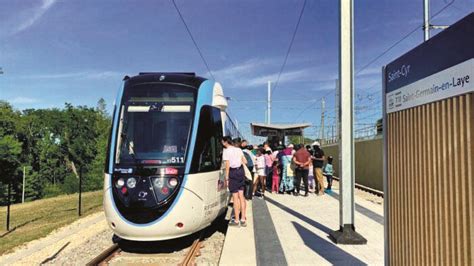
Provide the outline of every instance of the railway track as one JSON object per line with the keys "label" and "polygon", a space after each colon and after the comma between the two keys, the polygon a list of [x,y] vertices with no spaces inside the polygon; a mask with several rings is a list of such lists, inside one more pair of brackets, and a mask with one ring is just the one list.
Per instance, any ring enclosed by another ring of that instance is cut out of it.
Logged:
{"label": "railway track", "polygon": [[[200,249],[205,246],[203,245],[204,239],[204,231],[200,233],[200,234],[198,239],[194,240],[188,251],[186,252],[184,257],[181,257],[180,261],[182,261],[177,265],[184,266],[189,266],[196,265],[195,259],[201,255]],[[118,244],[114,244],[103,251],[96,257],[85,265],[89,266],[104,265],[108,265],[111,260],[120,255],[122,251]],[[154,258],[159,258],[161,254],[155,254],[153,254],[157,256]],[[167,254],[162,254],[164,258],[165,257],[169,257]]]}
{"label": "railway track", "polygon": [[102,252],[96,257],[88,263],[85,265],[90,266],[103,265],[107,265],[110,260],[114,257],[118,255],[121,251],[121,250],[118,244],[114,243],[116,244],[114,244]]}
{"label": "railway track", "polygon": [[[384,192],[382,191],[376,190],[359,184],[355,183],[355,188],[359,189],[366,192],[373,194],[379,197],[384,198]],[[333,176],[334,180],[340,182],[340,179],[337,177]]]}
{"label": "railway track", "polygon": [[184,259],[179,265],[184,266],[189,266],[196,265],[195,262],[195,258],[201,255],[200,250],[202,246],[203,241],[202,238],[203,234],[201,232],[201,236],[193,242],[193,243],[186,255]]}

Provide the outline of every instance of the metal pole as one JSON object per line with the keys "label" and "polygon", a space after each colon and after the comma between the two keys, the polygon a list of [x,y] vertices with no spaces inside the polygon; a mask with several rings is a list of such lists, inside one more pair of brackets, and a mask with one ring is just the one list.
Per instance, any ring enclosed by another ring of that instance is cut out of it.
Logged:
{"label": "metal pole", "polygon": [[23,170],[23,176],[22,191],[22,203],[24,203],[25,197],[25,190],[26,174],[26,168],[24,165]]}
{"label": "metal pole", "polygon": [[388,146],[387,121],[386,104],[387,104],[385,95],[386,91],[386,83],[385,74],[387,68],[383,67],[382,72],[382,88],[383,108],[382,115],[383,113],[382,128],[383,152],[383,178],[384,200],[384,259],[385,265],[390,265],[389,259],[391,254],[390,253],[390,249],[389,242],[390,244],[389,235],[390,222],[389,211],[389,205],[391,196],[389,191],[388,176],[388,164],[387,160],[388,150]]}
{"label": "metal pole", "polygon": [[8,190],[7,195],[8,193],[7,206],[7,211],[6,226],[6,230],[9,231],[10,229],[10,214],[11,196],[11,180],[8,184]]}
{"label": "metal pole", "polygon": [[[338,118],[340,115],[340,84],[339,79],[336,79],[336,84],[335,103],[335,114],[336,118]],[[339,119],[336,119],[336,131],[335,129],[336,134],[335,138],[338,139],[339,137],[339,130],[340,124],[339,126],[340,121]]]}
{"label": "metal pole", "polygon": [[305,144],[304,129],[301,129],[302,139],[302,144],[305,145]]}
{"label": "metal pole", "polygon": [[341,0],[341,9],[340,58],[340,79],[341,115],[340,119],[341,123],[341,147],[340,151],[342,156],[341,169],[341,195],[340,206],[341,210],[340,225],[341,226],[354,224],[354,209],[353,174],[354,170],[353,159],[353,101],[354,94],[353,87],[353,11],[353,0]]}
{"label": "metal pole", "polygon": [[332,130],[331,135],[331,139],[333,142],[334,138],[334,125],[331,126],[331,132]]}
{"label": "metal pole", "polygon": [[429,0],[423,0],[424,21],[424,27],[423,25],[424,35],[424,41],[427,41],[430,37],[430,30],[429,11]]}
{"label": "metal pole", "polygon": [[325,132],[324,133],[325,128],[324,128],[325,110],[325,98],[323,97],[321,101],[321,124],[320,133],[321,145],[324,144]]}
{"label": "metal pole", "polygon": [[78,216],[81,216],[82,212],[81,214],[81,206],[82,196],[81,198],[82,190],[82,166],[80,167],[79,178],[79,193],[78,212]]}
{"label": "metal pole", "polygon": [[267,92],[267,124],[271,124],[271,81],[268,81]]}
{"label": "metal pole", "polygon": [[340,212],[340,229],[332,232],[329,234],[335,242],[339,244],[366,244],[368,241],[355,231],[354,218],[354,153],[353,130],[353,105],[354,83],[354,42],[353,11],[354,9],[353,0],[340,0],[340,38],[339,71],[341,106],[340,104],[341,112],[340,117],[341,127],[340,150],[340,181],[340,198],[339,202]]}

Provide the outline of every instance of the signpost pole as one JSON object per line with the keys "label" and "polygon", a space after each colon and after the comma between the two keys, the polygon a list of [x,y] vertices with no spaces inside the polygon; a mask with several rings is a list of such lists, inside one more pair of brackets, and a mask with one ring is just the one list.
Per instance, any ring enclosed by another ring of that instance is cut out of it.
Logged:
{"label": "signpost pole", "polygon": [[8,184],[8,188],[7,197],[8,197],[7,202],[7,211],[6,226],[6,230],[9,231],[10,229],[10,214],[11,196],[11,182],[12,184],[11,180]]}
{"label": "signpost pole", "polygon": [[23,176],[22,191],[22,203],[24,203],[25,197],[25,190],[26,174],[26,168],[24,165],[23,170]]}
{"label": "signpost pole", "polygon": [[427,41],[430,37],[430,30],[429,13],[429,0],[424,0],[423,10],[424,12],[424,23],[423,27],[424,33],[424,41]]}
{"label": "signpost pole", "polygon": [[82,215],[82,211],[81,207],[82,203],[82,165],[81,165],[79,173],[79,190],[78,207],[78,216],[80,216]]}
{"label": "signpost pole", "polygon": [[336,244],[366,244],[367,240],[355,231],[354,218],[354,191],[355,187],[354,176],[354,153],[353,130],[353,105],[354,71],[354,53],[353,44],[354,40],[353,17],[353,0],[340,0],[340,53],[339,57],[340,77],[340,106],[341,110],[339,119],[341,123],[340,129],[341,133],[340,144],[340,153],[341,159],[340,168],[340,197],[339,201],[340,211],[340,229],[329,233]]}

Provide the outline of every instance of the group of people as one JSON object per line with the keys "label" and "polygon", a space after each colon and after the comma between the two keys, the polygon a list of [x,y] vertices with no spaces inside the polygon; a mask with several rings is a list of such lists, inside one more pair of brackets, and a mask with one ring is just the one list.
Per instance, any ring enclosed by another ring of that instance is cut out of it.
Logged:
{"label": "group of people", "polygon": [[[232,226],[246,226],[246,194],[248,199],[257,196],[263,200],[267,188],[271,193],[288,194],[300,197],[301,182],[303,182],[304,192],[303,196],[308,196],[310,191],[318,195],[324,195],[324,191],[331,191],[334,172],[332,164],[332,156],[325,157],[324,151],[320,148],[320,143],[316,141],[306,146],[299,144],[295,145],[291,144],[285,147],[281,145],[272,150],[268,143],[256,146],[249,145],[247,141],[228,137],[224,137],[222,141],[224,148],[223,158],[225,169],[227,186],[232,194],[234,209],[233,219],[228,223]],[[327,180],[327,187],[324,189],[324,176]],[[246,182],[251,182],[251,186],[246,186]],[[244,191],[246,189],[252,191]]]}

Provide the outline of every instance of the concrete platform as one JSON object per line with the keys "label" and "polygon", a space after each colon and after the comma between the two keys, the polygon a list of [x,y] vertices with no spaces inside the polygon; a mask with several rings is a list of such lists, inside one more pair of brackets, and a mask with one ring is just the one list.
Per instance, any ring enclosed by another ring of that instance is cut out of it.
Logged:
{"label": "concrete platform", "polygon": [[[247,201],[247,227],[228,227],[225,240],[224,245],[219,263],[219,265],[256,265],[256,256],[254,225],[253,212],[252,214],[253,207],[252,201]],[[230,213],[228,213],[228,219],[230,219]]]}
{"label": "concrete platform", "polygon": [[329,232],[339,228],[339,192],[336,187],[332,193],[321,196],[311,195],[307,197],[266,193],[266,200],[254,199],[249,210],[249,224],[247,228],[229,228],[221,258],[221,265],[384,265],[384,256],[383,205],[371,201],[370,197],[366,198],[356,192],[356,210],[355,223],[356,231],[368,240],[367,245],[335,245],[329,237]]}

